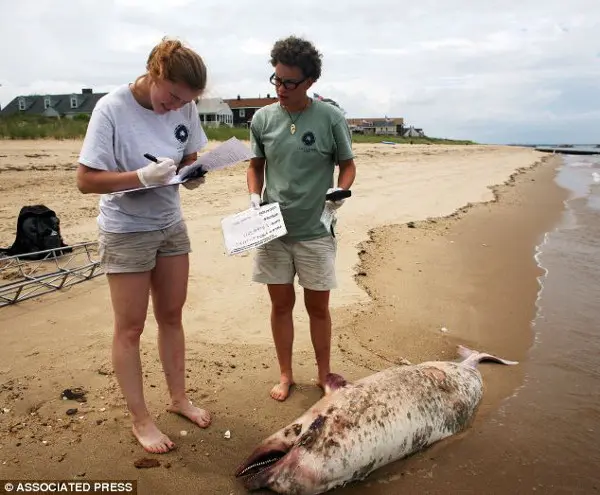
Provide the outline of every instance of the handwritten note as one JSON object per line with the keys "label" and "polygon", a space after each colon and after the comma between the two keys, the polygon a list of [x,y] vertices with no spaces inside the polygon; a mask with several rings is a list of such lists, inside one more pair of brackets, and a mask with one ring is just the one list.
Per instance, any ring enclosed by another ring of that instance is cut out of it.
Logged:
{"label": "handwritten note", "polygon": [[221,221],[224,240],[227,252],[230,255],[238,254],[253,249],[270,241],[286,234],[287,232],[278,202],[262,206],[258,209],[251,208],[236,214],[225,217]]}

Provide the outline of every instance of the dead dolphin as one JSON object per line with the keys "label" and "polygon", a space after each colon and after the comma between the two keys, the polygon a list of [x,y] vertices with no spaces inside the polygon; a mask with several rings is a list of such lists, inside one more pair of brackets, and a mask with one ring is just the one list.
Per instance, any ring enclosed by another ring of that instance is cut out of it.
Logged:
{"label": "dead dolphin", "polygon": [[366,377],[352,384],[346,382],[341,376],[332,374],[327,377],[325,396],[291,424],[267,438],[243,463],[236,472],[248,490],[267,488],[278,493],[301,495],[318,494],[348,483],[363,479],[379,467],[412,454],[467,427],[475,412],[483,394],[482,376],[475,367],[480,361],[488,360],[508,365],[518,364],[459,346],[460,362],[438,361],[394,367]]}

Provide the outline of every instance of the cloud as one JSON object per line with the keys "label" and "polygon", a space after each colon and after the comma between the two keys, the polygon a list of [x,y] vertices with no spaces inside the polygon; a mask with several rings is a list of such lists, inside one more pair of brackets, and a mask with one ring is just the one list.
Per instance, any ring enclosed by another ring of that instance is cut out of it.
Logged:
{"label": "cloud", "polygon": [[350,117],[397,116],[433,135],[492,142],[521,141],[524,135],[548,142],[571,140],[595,142],[600,124],[600,37],[600,3],[596,0],[501,0],[456,0],[452,3],[424,0],[415,5],[394,0],[346,0],[343,4],[306,0],[292,8],[278,1],[162,0],[107,0],[102,5],[92,0],[64,1],[60,6],[48,0],[22,0],[0,3],[0,43],[6,48],[0,55],[0,104],[5,105],[18,94],[72,92],[91,86],[96,91],[107,91],[142,74],[148,53],[164,34],[178,37],[200,52],[209,68],[209,95],[225,97],[271,95],[269,53],[274,40],[292,34],[309,37],[324,54],[323,77],[313,86],[314,91],[337,100]]}

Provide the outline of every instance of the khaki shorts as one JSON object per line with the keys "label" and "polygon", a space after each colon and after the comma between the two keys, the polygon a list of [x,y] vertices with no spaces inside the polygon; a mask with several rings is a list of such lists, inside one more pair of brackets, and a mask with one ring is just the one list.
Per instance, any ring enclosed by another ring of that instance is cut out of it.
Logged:
{"label": "khaki shorts", "polygon": [[173,256],[185,254],[191,252],[190,243],[185,222],[181,221],[169,227],[157,231],[122,233],[114,233],[106,232],[100,229],[99,234],[99,248],[100,262],[105,273],[129,273],[151,271],[155,266],[157,256]]}
{"label": "khaki shorts", "polygon": [[327,291],[337,287],[337,283],[335,271],[335,263],[337,247],[337,241],[332,235],[320,238],[306,241],[293,241],[276,239],[258,247],[256,251],[252,280],[264,284],[293,284],[296,273],[298,277],[298,283],[306,289],[318,291]]}

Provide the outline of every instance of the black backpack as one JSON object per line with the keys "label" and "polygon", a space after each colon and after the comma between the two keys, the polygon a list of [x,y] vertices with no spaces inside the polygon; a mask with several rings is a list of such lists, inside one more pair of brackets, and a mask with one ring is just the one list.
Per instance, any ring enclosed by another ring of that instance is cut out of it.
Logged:
{"label": "black backpack", "polygon": [[60,221],[55,212],[43,205],[22,206],[18,217],[16,237],[12,246],[7,249],[0,249],[0,253],[3,253],[8,256],[18,255],[25,259],[34,259],[38,260],[53,256],[52,252],[21,256],[29,254],[51,249],[62,248],[54,252],[56,256],[60,256],[66,253],[72,252],[72,248],[68,247],[63,241],[60,231]]}

